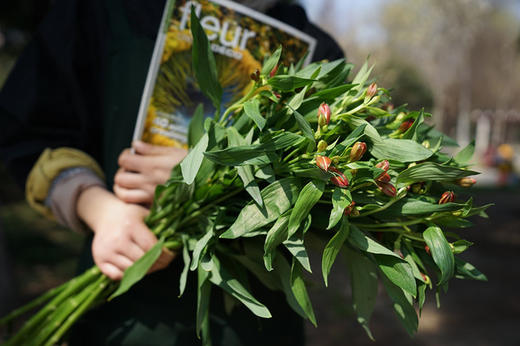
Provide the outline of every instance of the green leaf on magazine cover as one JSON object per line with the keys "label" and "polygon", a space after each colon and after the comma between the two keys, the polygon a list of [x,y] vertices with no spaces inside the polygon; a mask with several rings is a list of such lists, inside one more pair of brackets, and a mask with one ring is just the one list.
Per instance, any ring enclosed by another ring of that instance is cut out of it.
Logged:
{"label": "green leaf on magazine cover", "polygon": [[426,229],[423,233],[423,236],[429,248],[434,261],[439,269],[440,269],[441,275],[438,285],[441,285],[445,283],[454,275],[455,265],[455,260],[451,248],[442,231],[439,227],[431,226]]}
{"label": "green leaf on magazine cover", "polygon": [[201,102],[197,107],[189,124],[188,135],[188,145],[190,148],[196,145],[205,132],[204,127],[204,108]]}
{"label": "green leaf on magazine cover", "polygon": [[131,287],[142,279],[148,272],[152,266],[162,253],[162,249],[164,244],[164,240],[160,239],[157,243],[132,265],[125,270],[123,277],[120,283],[118,289],[108,298],[111,300],[127,292]]}
{"label": "green leaf on magazine cover", "polygon": [[259,105],[260,107],[258,99],[251,99],[244,104],[244,111],[247,116],[255,123],[260,130],[263,130],[266,124],[266,122],[265,118],[261,115]]}
{"label": "green leaf on magazine cover", "polygon": [[404,170],[397,176],[397,184],[411,184],[417,182],[432,180],[437,181],[451,181],[460,178],[478,174],[478,172],[462,169],[456,167],[443,165],[432,162],[424,162],[411,167]]}
{"label": "green leaf on magazine cover", "polygon": [[201,90],[212,102],[216,110],[219,111],[222,97],[222,88],[218,80],[216,62],[210,44],[206,35],[193,8],[192,7],[191,16],[191,31],[193,35],[192,58],[192,63],[194,67],[195,76]]}
{"label": "green leaf on magazine cover", "polygon": [[275,52],[270,56],[269,56],[263,64],[262,71],[261,69],[261,74],[265,76],[268,76],[271,72],[277,65],[280,59],[280,58],[282,51],[282,46],[279,46]]}
{"label": "green leaf on magazine cover", "polygon": [[204,158],[204,153],[207,148],[208,144],[208,135],[204,134],[199,141],[195,146],[183,160],[180,164],[184,181],[189,185],[193,183],[201,165]]}
{"label": "green leaf on magazine cover", "polygon": [[348,237],[350,229],[348,219],[347,217],[343,217],[342,222],[338,230],[330,240],[325,247],[322,258],[322,273],[325,285],[328,286],[328,276],[330,272],[332,266],[335,261],[338,254],[345,242]]}
{"label": "green leaf on magazine cover", "polygon": [[313,309],[310,298],[309,298],[301,269],[299,262],[293,258],[290,277],[291,279],[291,288],[295,298],[298,303],[305,313],[307,317],[314,326],[317,326],[315,315]]}
{"label": "green leaf on magazine cover", "polygon": [[296,201],[301,187],[299,179],[295,178],[284,178],[271,184],[262,190],[261,193],[264,203],[264,207],[260,208],[257,204],[251,202],[244,207],[235,221],[228,230],[221,234],[221,238],[235,239],[247,233],[252,232],[262,227],[267,225],[276,220],[284,213],[291,208]]}
{"label": "green leaf on magazine cover", "polygon": [[275,89],[285,92],[293,91],[295,89],[307,86],[312,84],[316,80],[312,79],[309,79],[286,75],[278,75],[280,76],[275,76],[269,79],[268,79],[267,83]]}
{"label": "green leaf on magazine cover", "polygon": [[357,315],[357,320],[361,325],[372,340],[374,339],[369,328],[369,321],[375,307],[377,295],[378,295],[378,284],[377,267],[369,258],[349,248],[346,248],[346,256],[351,282],[353,308]]}
{"label": "green leaf on magazine cover", "polygon": [[319,200],[324,192],[325,186],[324,182],[316,180],[310,182],[306,184],[299,194],[298,198],[292,211],[290,217],[288,228],[288,237],[290,238],[297,231],[300,226],[301,222],[306,218],[313,207]]}

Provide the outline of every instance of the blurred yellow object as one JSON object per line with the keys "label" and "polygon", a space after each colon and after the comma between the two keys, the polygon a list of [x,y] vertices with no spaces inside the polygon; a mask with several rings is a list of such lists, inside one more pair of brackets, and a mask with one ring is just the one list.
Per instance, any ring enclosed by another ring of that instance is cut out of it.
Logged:
{"label": "blurred yellow object", "polygon": [[498,153],[503,159],[508,160],[512,160],[514,155],[514,151],[511,145],[507,144],[502,144],[498,147],[497,151]]}

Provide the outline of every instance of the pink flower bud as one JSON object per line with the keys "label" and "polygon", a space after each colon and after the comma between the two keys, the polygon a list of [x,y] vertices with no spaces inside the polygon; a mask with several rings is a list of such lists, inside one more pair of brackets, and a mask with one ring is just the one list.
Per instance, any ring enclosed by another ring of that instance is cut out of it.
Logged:
{"label": "pink flower bud", "polygon": [[278,70],[279,66],[278,64],[271,70],[270,75],[271,78],[275,76]]}
{"label": "pink flower bud", "polygon": [[250,75],[251,79],[256,82],[258,82],[260,78],[260,71],[257,69],[255,72]]}
{"label": "pink flower bud", "polygon": [[353,201],[352,200],[351,204],[344,209],[344,215],[347,215],[348,216],[352,214],[353,210],[355,210],[355,202]]}
{"label": "pink flower bud", "polygon": [[363,156],[367,149],[367,146],[365,142],[356,142],[352,148],[351,152],[350,153],[350,161],[358,161]]}
{"label": "pink flower bud", "polygon": [[400,126],[399,129],[401,132],[405,132],[406,131],[413,125],[414,121],[413,119],[410,119],[403,121]]}
{"label": "pink flower bud", "polygon": [[389,167],[389,162],[388,160],[384,160],[375,165],[375,167],[382,169],[386,172],[388,171]]}
{"label": "pink flower bud", "polygon": [[323,103],[319,106],[318,111],[318,122],[320,126],[328,125],[330,121],[331,111],[329,106],[327,103]]}
{"label": "pink flower bud", "polygon": [[317,155],[316,158],[316,163],[319,168],[326,172],[329,170],[329,166],[331,165],[331,159],[329,158],[330,157]]}
{"label": "pink flower bud", "polygon": [[476,180],[473,178],[465,177],[457,180],[456,179],[456,184],[462,187],[468,188],[472,186],[476,183]]}
{"label": "pink flower bud", "polygon": [[376,95],[377,91],[377,85],[376,83],[371,83],[367,89],[366,96],[369,98],[371,98]]}
{"label": "pink flower bud", "polygon": [[395,197],[397,193],[396,188],[390,183],[378,182],[379,189],[386,195],[390,197]]}
{"label": "pink flower bud", "polygon": [[377,180],[380,182],[386,183],[390,182],[391,178],[389,174],[386,172],[383,173],[379,176]]}
{"label": "pink flower bud", "polygon": [[445,192],[444,192],[439,200],[438,204],[444,204],[452,202],[455,200],[455,194],[451,191],[447,191]]}
{"label": "pink flower bud", "polygon": [[424,247],[427,254],[430,255],[431,254],[430,249],[428,245],[425,245]]}
{"label": "pink flower bud", "polygon": [[343,188],[345,188],[349,186],[349,182],[345,175],[335,167],[330,167],[330,171],[336,174],[330,180],[330,181],[337,186]]}

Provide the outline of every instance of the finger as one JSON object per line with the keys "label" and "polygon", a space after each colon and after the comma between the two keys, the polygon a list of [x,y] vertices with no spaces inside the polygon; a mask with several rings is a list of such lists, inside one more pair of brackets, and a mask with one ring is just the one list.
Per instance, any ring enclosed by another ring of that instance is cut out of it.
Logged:
{"label": "finger", "polygon": [[153,202],[153,193],[140,189],[128,189],[120,186],[116,184],[113,188],[115,195],[121,200],[127,203],[131,203],[138,204],[144,203],[149,204]]}
{"label": "finger", "polygon": [[146,252],[137,245],[137,244],[132,241],[128,245],[127,244],[123,250],[118,252],[118,254],[122,255],[128,258],[133,262],[134,262],[141,258],[145,253]]}
{"label": "finger", "polygon": [[171,263],[176,256],[177,254],[165,248],[164,247],[160,256],[151,268],[149,272],[153,272],[164,269],[165,268]]}
{"label": "finger", "polygon": [[175,154],[185,156],[186,150],[182,148],[177,148],[166,146],[153,145],[142,141],[135,141],[131,144],[136,153],[143,155],[175,155]]}
{"label": "finger", "polygon": [[134,189],[139,188],[147,184],[147,182],[145,178],[142,174],[128,171],[123,168],[119,168],[114,178],[114,182],[121,187],[129,189]]}
{"label": "finger", "polygon": [[117,267],[119,270],[123,272],[135,262],[126,256],[119,254],[115,254],[110,258],[110,263]]}
{"label": "finger", "polygon": [[157,238],[143,223],[142,227],[135,228],[131,235],[131,240],[145,252],[146,252],[151,248],[157,243]]}
{"label": "finger", "polygon": [[147,161],[147,157],[145,156],[132,153],[130,149],[126,149],[119,155],[118,162],[119,166],[123,168],[128,171],[141,172],[146,168],[148,164]]}
{"label": "finger", "polygon": [[99,265],[98,266],[102,273],[111,279],[116,281],[121,280],[123,276],[123,272],[114,265],[110,263],[106,262],[104,262]]}

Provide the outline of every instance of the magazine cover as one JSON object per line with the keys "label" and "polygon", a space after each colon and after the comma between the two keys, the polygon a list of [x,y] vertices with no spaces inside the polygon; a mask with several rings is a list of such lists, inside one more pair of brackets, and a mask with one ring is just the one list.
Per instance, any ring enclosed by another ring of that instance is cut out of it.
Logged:
{"label": "magazine cover", "polygon": [[212,103],[198,88],[192,69],[192,37],[190,29],[190,13],[193,6],[207,35],[216,60],[219,81],[223,88],[222,108],[243,95],[251,81],[250,74],[261,68],[264,57],[270,54],[282,44],[284,48],[281,62],[288,66],[307,56],[305,63],[309,63],[316,45],[315,39],[279,21],[241,5],[227,0],[202,0],[198,1],[176,0],[167,0],[161,25],[154,50],[144,90],[134,133],[134,140],[139,139],[156,145],[186,147],[188,125],[197,106],[202,103],[206,116],[212,116],[215,112]]}

